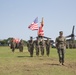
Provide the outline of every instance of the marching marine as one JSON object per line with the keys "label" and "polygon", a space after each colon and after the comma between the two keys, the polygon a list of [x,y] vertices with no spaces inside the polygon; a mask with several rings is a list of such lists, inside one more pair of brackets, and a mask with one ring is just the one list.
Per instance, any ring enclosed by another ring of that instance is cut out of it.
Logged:
{"label": "marching marine", "polygon": [[64,53],[66,46],[66,40],[64,36],[63,35],[63,31],[60,31],[59,34],[58,38],[57,36],[55,43],[56,41],[56,46],[58,53],[59,58],[59,62],[63,64],[61,65],[64,65]]}
{"label": "marching marine", "polygon": [[23,46],[24,44],[22,38],[19,43],[19,48],[20,52],[23,52]]}
{"label": "marching marine", "polygon": [[48,37],[45,43],[46,47],[46,53],[48,57],[50,53],[50,49],[51,43]]}
{"label": "marching marine", "polygon": [[15,50],[16,45],[15,40],[16,39],[12,38],[10,44],[11,44],[10,47],[12,50],[13,53]]}
{"label": "marching marine", "polygon": [[43,38],[43,36],[40,40],[39,44],[40,46],[41,55],[43,56],[44,54],[44,50],[45,42]]}
{"label": "marching marine", "polygon": [[30,56],[33,57],[34,45],[33,37],[30,37],[30,41],[29,39],[27,46],[28,48],[29,53],[30,51]]}
{"label": "marching marine", "polygon": [[38,57],[39,55],[39,50],[40,48],[39,43],[39,39],[38,36],[35,42],[36,54]]}

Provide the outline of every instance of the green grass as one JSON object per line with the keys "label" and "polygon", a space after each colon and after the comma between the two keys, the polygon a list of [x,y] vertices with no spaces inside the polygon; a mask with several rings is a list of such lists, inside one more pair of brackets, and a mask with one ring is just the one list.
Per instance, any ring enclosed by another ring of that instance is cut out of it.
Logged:
{"label": "green grass", "polygon": [[76,75],[76,49],[67,49],[65,55],[65,64],[64,66],[60,65],[58,61],[58,57],[57,50],[55,49],[51,49],[49,58],[47,55],[46,57],[46,52],[44,56],[41,56],[41,53],[38,58],[36,55],[34,50],[34,57],[30,57],[29,52],[28,52],[26,47],[24,48],[24,52],[20,53],[18,49],[17,48],[13,54],[11,50],[9,47],[0,47],[0,75]]}

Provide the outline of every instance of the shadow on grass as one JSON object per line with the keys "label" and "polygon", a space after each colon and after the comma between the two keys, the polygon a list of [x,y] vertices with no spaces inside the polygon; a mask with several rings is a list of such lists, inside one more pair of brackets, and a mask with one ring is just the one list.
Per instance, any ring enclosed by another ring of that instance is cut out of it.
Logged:
{"label": "shadow on grass", "polygon": [[19,58],[29,57],[31,56],[16,56]]}
{"label": "shadow on grass", "polygon": [[30,55],[28,56],[16,56],[20,58],[29,57],[31,58],[35,57],[37,56],[33,56],[31,57]]}
{"label": "shadow on grass", "polygon": [[60,64],[56,64],[52,63],[53,64],[49,63],[43,63],[46,65],[50,65],[55,66],[53,65],[58,66],[60,66]]}
{"label": "shadow on grass", "polygon": [[50,64],[53,65],[60,66],[60,64]]}

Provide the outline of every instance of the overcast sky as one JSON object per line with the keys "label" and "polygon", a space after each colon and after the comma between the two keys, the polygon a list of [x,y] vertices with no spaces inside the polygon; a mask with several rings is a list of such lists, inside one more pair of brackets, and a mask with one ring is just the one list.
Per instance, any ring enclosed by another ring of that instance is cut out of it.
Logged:
{"label": "overcast sky", "polygon": [[[28,29],[28,26],[33,22],[36,17],[38,17],[38,24],[40,27],[40,23],[43,16],[44,18],[44,31],[45,36],[52,37],[50,38],[54,39],[59,35],[59,31],[63,30],[62,31],[64,32],[64,36],[71,34],[73,25],[75,25],[76,26],[76,0],[0,0],[0,39],[5,39],[9,37],[13,37],[22,39],[27,40],[28,40],[30,36],[34,36],[33,37],[37,36],[37,31],[32,31]],[[76,28],[75,29],[75,35],[76,33]]]}

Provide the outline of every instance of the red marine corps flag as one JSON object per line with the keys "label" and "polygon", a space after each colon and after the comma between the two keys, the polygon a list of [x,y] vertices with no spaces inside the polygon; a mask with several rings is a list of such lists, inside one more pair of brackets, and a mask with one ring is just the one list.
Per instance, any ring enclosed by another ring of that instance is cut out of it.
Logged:
{"label": "red marine corps flag", "polygon": [[39,28],[38,32],[38,36],[44,36],[44,29],[43,31],[44,21],[42,17],[41,26]]}
{"label": "red marine corps flag", "polygon": [[38,16],[28,27],[29,29],[34,30],[38,30]]}

